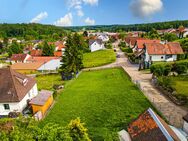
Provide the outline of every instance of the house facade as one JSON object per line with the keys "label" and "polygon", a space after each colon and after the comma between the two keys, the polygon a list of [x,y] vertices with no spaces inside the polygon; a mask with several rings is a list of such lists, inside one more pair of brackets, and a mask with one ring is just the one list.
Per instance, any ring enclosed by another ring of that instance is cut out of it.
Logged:
{"label": "house facade", "polygon": [[34,79],[24,75],[16,72],[10,68],[2,68],[4,69],[0,69],[0,81],[2,85],[0,87],[0,116],[6,116],[11,112],[22,112],[27,106],[29,101],[38,94],[37,85],[35,80]]}
{"label": "house facade", "polygon": [[161,43],[148,43],[144,44],[144,49],[138,53],[137,54],[136,56],[140,58],[139,65],[140,65],[139,69],[149,68],[149,67],[152,63],[153,62],[168,61],[166,62],[172,61],[176,61],[178,57],[178,55],[183,54],[183,51],[179,43],[174,42],[170,42],[168,43],[163,44]]}
{"label": "house facade", "polygon": [[91,51],[92,52],[105,49],[104,42],[103,44],[102,40],[98,39],[94,40],[89,40],[89,47]]}

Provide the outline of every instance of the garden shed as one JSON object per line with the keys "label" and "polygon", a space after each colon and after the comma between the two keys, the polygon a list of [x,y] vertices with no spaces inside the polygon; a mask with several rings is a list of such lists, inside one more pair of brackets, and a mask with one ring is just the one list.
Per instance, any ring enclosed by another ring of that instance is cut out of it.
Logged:
{"label": "garden shed", "polygon": [[32,105],[33,114],[37,113],[37,112],[41,111],[43,116],[44,116],[47,111],[53,103],[53,92],[45,90],[41,90],[37,96],[33,98],[30,102],[31,107]]}

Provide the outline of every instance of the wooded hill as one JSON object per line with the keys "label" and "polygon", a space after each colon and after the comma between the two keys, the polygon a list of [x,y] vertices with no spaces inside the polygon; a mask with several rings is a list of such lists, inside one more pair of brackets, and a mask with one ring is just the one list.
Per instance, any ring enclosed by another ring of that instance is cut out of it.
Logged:
{"label": "wooded hill", "polygon": [[67,27],[65,28],[73,31],[79,31],[83,29],[85,30],[89,30],[106,31],[112,32],[125,31],[144,31],[148,32],[149,31],[153,28],[154,28],[158,30],[172,28],[177,28],[182,25],[182,26],[187,27],[188,27],[188,20],[184,20],[180,21],[175,21],[159,22],[153,23],[139,24],[123,25],[105,25],[89,26],[79,26],[71,27]]}

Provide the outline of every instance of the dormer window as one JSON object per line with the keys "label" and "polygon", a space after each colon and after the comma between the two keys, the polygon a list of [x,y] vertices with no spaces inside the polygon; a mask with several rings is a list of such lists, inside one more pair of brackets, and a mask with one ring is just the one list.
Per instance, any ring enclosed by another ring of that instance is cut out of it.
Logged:
{"label": "dormer window", "polygon": [[28,79],[24,79],[23,81],[23,85],[26,86],[28,82]]}

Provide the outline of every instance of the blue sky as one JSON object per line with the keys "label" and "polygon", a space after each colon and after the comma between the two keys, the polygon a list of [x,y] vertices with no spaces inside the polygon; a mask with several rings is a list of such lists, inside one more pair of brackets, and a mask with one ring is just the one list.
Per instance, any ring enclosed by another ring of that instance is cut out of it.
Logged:
{"label": "blue sky", "polygon": [[46,24],[53,24],[59,26],[69,26],[92,25],[99,25],[122,24],[131,24],[142,23],[163,21],[178,20],[184,20],[188,19],[188,10],[187,6],[188,4],[188,0],[0,0],[1,5],[0,12],[0,23],[28,23],[30,22]]}

